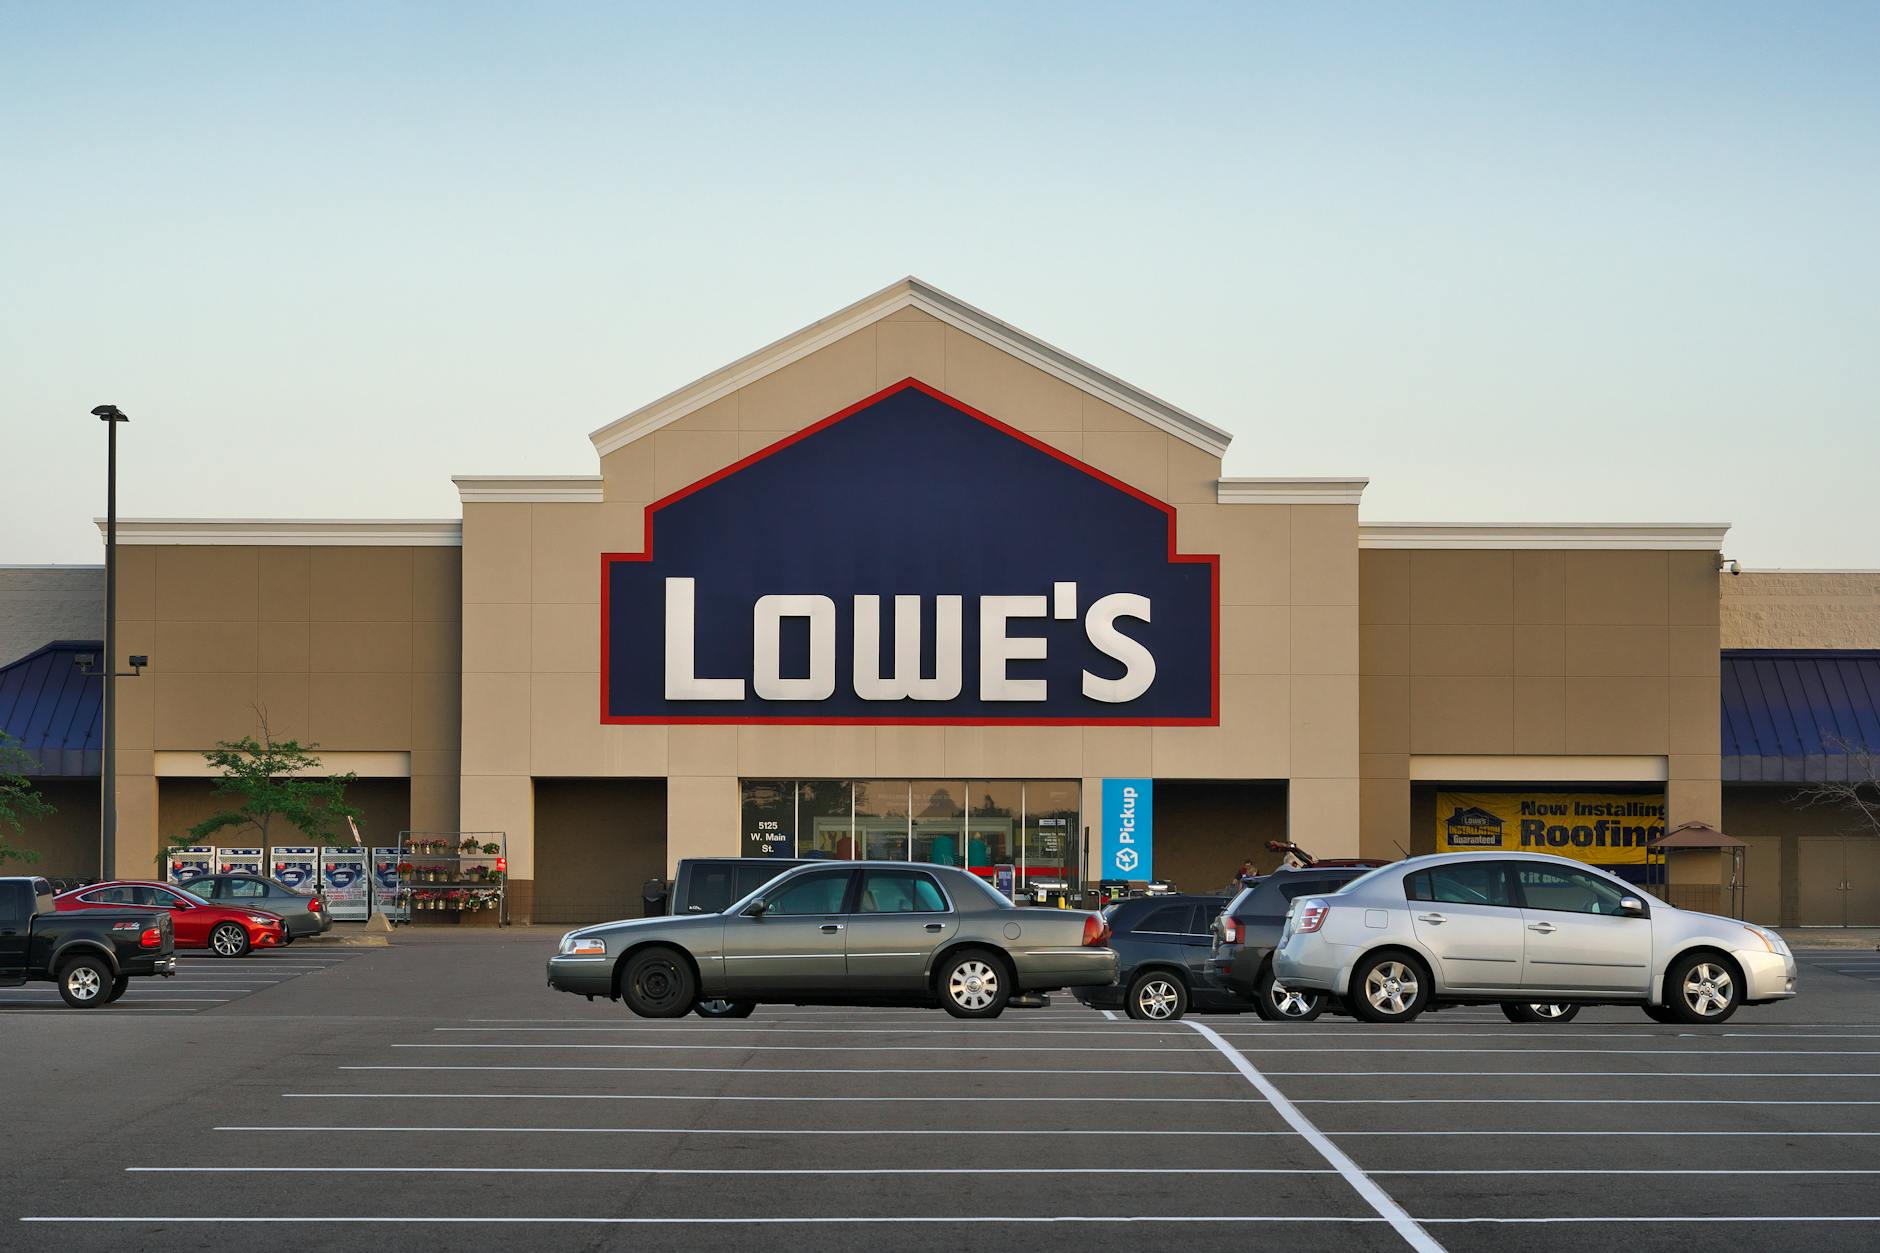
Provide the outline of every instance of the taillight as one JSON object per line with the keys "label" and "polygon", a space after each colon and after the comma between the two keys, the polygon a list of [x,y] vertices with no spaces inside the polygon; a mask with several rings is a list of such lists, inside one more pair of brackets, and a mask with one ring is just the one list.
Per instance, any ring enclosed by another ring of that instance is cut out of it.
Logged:
{"label": "taillight", "polygon": [[316,896],[315,898],[309,898],[307,906],[308,911],[316,913],[319,912],[319,901]]}
{"label": "taillight", "polygon": [[163,937],[161,929],[153,926],[144,930],[140,937],[140,948],[157,948],[161,947]]}
{"label": "taillight", "polygon": [[1312,898],[1303,903],[1295,930],[1300,933],[1312,933],[1320,930],[1329,912],[1329,906],[1322,899]]}
{"label": "taillight", "polygon": [[1093,914],[1087,916],[1084,926],[1082,944],[1086,946],[1101,946],[1111,937],[1111,929],[1106,921],[1101,916]]}
{"label": "taillight", "polygon": [[1236,922],[1231,918],[1223,918],[1221,928],[1221,936],[1223,944],[1236,944],[1241,942],[1240,930]]}

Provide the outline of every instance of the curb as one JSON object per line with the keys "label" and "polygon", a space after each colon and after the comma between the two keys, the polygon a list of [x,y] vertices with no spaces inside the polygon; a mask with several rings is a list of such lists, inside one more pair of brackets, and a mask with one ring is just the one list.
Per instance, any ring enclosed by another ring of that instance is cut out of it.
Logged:
{"label": "curb", "polygon": [[389,938],[380,935],[340,936],[327,935],[302,937],[295,943],[334,946],[361,947],[390,947]]}

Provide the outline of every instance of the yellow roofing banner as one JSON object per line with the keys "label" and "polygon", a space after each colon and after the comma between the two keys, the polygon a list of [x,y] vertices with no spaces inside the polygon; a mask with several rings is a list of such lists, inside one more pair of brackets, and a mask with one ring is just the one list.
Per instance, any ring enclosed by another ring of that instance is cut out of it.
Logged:
{"label": "yellow roofing banner", "polygon": [[1665,833],[1665,798],[1661,795],[1584,792],[1521,793],[1438,791],[1436,851],[1524,851],[1546,853],[1601,865],[1644,864],[1647,845]]}

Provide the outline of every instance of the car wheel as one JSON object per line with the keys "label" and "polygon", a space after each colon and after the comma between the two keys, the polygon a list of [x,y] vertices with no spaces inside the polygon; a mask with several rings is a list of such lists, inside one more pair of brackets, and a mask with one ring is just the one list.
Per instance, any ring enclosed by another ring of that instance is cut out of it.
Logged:
{"label": "car wheel", "polygon": [[1668,1025],[1681,1025],[1682,1020],[1675,1016],[1672,1011],[1662,1005],[1654,1004],[1640,1006],[1646,1016],[1656,1023]]}
{"label": "car wheel", "polygon": [[113,981],[109,990],[105,1003],[113,1003],[122,997],[128,988],[130,980],[130,976],[121,974]]}
{"label": "car wheel", "polygon": [[1505,1002],[1500,1006],[1507,1020],[1516,1023],[1561,1023],[1570,1021],[1577,1016],[1581,1008],[1579,1004],[1559,1002],[1521,1003]]}
{"label": "car wheel", "polygon": [[700,999],[693,1007],[693,1012],[701,1017],[710,1018],[741,1019],[750,1017],[756,1007],[754,1002],[729,1000],[721,998]]}
{"label": "car wheel", "polygon": [[1277,980],[1269,962],[1263,971],[1256,987],[1254,1009],[1260,1018],[1269,1021],[1309,1022],[1319,1017],[1326,1007],[1326,999],[1322,994],[1288,989]]}
{"label": "car wheel", "polygon": [[1162,971],[1151,971],[1139,975],[1131,982],[1125,1002],[1125,1011],[1131,1019],[1154,1021],[1172,1021],[1181,1019],[1187,1010],[1189,998],[1185,985],[1179,978]]}
{"label": "car wheel", "polygon": [[695,979],[689,966],[676,951],[666,948],[653,948],[639,952],[629,959],[621,977],[621,994],[629,1009],[640,1016],[650,1018],[677,1018],[689,1013],[697,1002]]}
{"label": "car wheel", "polygon": [[217,925],[210,934],[210,946],[219,956],[230,958],[242,957],[250,951],[250,941],[247,931],[241,926],[235,923],[223,923]]}
{"label": "car wheel", "polygon": [[1005,968],[999,960],[983,950],[968,950],[948,958],[939,973],[938,987],[943,1006],[953,1017],[985,1019],[999,1017],[1012,993]]}
{"label": "car wheel", "polygon": [[1404,955],[1386,952],[1368,957],[1360,961],[1352,976],[1350,1007],[1356,1018],[1375,1023],[1406,1023],[1415,1019],[1427,1004],[1430,992],[1428,975],[1417,962]]}
{"label": "car wheel", "polygon": [[1666,976],[1666,999],[1674,1022],[1693,1024],[1721,1023],[1731,1017],[1741,1003],[1742,992],[1741,981],[1735,970],[1718,957],[1705,954],[1692,954],[1673,963]]}
{"label": "car wheel", "polygon": [[108,966],[100,957],[78,956],[67,963],[60,972],[58,985],[61,997],[69,1007],[82,1009],[95,1008],[109,1002],[113,977]]}

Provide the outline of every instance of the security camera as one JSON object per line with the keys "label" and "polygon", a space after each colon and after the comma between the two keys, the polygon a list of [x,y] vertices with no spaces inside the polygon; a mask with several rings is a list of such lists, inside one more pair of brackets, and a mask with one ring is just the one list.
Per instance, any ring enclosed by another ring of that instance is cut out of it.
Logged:
{"label": "security camera", "polygon": [[1733,576],[1740,575],[1741,571],[1740,563],[1734,559],[1728,559],[1719,555],[1718,562],[1718,568],[1720,572],[1726,572]]}

